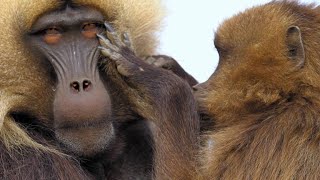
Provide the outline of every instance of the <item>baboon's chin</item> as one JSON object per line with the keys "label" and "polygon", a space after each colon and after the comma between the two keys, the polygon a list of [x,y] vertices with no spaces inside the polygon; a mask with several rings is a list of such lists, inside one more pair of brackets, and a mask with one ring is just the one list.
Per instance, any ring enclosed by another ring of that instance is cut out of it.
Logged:
{"label": "baboon's chin", "polygon": [[100,123],[95,125],[87,126],[81,126],[64,128],[56,129],[55,132],[55,136],[66,150],[76,154],[80,156],[92,156],[104,150],[109,144],[112,140],[114,136],[114,129],[111,123]]}

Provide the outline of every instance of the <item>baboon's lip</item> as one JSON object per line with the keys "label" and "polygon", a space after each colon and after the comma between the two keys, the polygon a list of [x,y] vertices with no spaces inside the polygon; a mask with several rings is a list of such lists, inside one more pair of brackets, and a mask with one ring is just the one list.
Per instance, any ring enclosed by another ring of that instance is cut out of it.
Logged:
{"label": "baboon's lip", "polygon": [[95,121],[89,120],[83,123],[67,122],[62,123],[56,126],[55,127],[56,130],[70,130],[83,129],[87,128],[102,127],[108,125],[108,121],[106,120],[97,120]]}

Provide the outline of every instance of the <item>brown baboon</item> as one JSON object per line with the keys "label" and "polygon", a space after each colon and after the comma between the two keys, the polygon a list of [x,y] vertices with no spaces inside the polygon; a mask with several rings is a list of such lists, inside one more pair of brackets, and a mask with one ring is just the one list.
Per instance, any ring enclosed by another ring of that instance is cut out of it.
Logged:
{"label": "brown baboon", "polygon": [[[32,1],[2,0],[0,7],[0,41],[0,104],[0,179],[86,179],[90,176],[101,179],[150,179],[154,169],[154,176],[161,180],[166,176],[179,178],[181,174],[173,176],[174,172],[180,172],[183,166],[174,167],[184,162],[180,158],[189,157],[186,166],[191,163],[193,148],[196,144],[197,122],[194,107],[194,101],[189,87],[175,76],[167,75],[161,70],[151,71],[152,67],[140,65],[145,70],[143,74],[135,73],[129,78],[123,77],[116,79],[119,75],[112,64],[100,56],[99,43],[96,35],[105,31],[104,21],[111,23],[119,33],[128,32],[131,36],[132,53],[130,57],[134,61],[140,57],[152,55],[156,44],[154,33],[158,28],[161,17],[161,6],[159,0],[120,0],[116,1],[106,0],[50,0]],[[186,132],[189,136],[185,141],[180,142],[181,137]],[[153,147],[155,151],[155,163],[153,167]],[[123,86],[123,78],[128,86]],[[152,135],[149,127],[150,123],[153,131]],[[133,95],[126,92],[132,89]],[[183,149],[191,149],[184,153]]]}
{"label": "brown baboon", "polygon": [[218,68],[208,81],[196,87],[196,96],[199,100],[200,107],[208,113],[215,121],[215,131],[208,134],[210,142],[203,150],[201,175],[206,179],[320,179],[320,118],[320,12],[315,5],[304,5],[294,1],[273,1],[267,4],[249,9],[226,21],[219,28],[215,37],[215,45],[219,53],[220,58]]}

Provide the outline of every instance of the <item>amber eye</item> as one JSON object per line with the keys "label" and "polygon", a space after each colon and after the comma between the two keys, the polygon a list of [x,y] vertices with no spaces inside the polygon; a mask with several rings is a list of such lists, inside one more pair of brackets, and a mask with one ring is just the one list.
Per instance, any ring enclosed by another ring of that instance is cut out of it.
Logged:
{"label": "amber eye", "polygon": [[48,44],[54,44],[58,43],[62,36],[61,31],[59,28],[55,27],[51,27],[45,30],[44,31],[44,41]]}
{"label": "amber eye", "polygon": [[82,27],[82,33],[85,37],[90,38],[95,38],[96,36],[96,34],[101,33],[103,30],[104,29],[102,24],[98,23],[85,23]]}

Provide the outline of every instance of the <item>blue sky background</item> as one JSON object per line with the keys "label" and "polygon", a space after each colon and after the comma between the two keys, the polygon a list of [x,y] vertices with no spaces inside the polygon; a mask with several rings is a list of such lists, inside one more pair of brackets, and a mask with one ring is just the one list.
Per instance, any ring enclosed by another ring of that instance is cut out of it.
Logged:
{"label": "blue sky background", "polygon": [[[263,4],[271,0],[237,0],[239,1],[229,0],[216,1],[210,0],[163,0],[168,10],[167,18],[166,18],[162,33],[160,35],[161,44],[159,49],[159,53],[168,55],[173,57],[182,65],[184,69],[196,78],[200,82],[206,81],[216,68],[218,60],[218,55],[213,44],[214,33],[218,26],[220,24],[226,19],[242,11],[255,5]],[[320,4],[320,0],[303,0],[299,1],[308,3],[313,2]]]}

